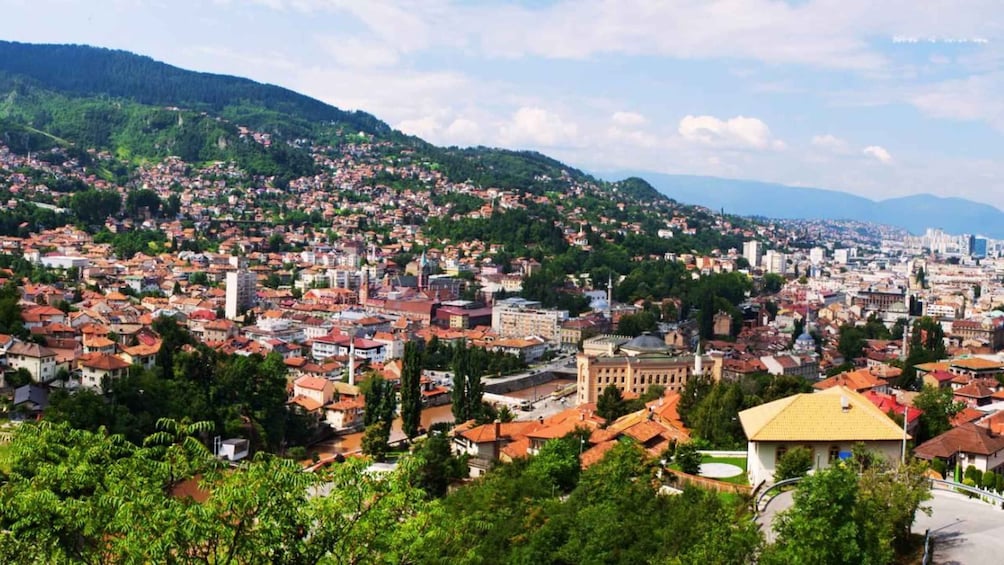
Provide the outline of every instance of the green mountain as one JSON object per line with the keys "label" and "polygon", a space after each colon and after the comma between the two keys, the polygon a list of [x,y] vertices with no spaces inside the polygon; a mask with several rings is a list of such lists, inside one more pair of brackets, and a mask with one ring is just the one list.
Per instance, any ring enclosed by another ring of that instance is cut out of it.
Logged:
{"label": "green mountain", "polygon": [[[361,139],[392,142],[387,154],[400,157],[401,148],[445,174],[451,181],[518,189],[537,194],[566,190],[571,184],[585,182],[608,188],[612,186],[537,152],[485,148],[437,147],[401,133],[367,113],[345,111],[287,89],[242,78],[190,71],[127,52],[79,45],[39,45],[0,41],[0,139],[15,151],[40,151],[58,145],[80,149],[106,149],[125,161],[159,160],[171,154],[191,163],[232,160],[251,174],[278,178],[280,182],[315,172],[308,148],[319,144],[334,146]],[[666,200],[647,184],[635,179],[622,183],[620,197],[639,201]],[[268,147],[240,135],[239,125],[270,135],[273,142]]]}
{"label": "green mountain", "polygon": [[[39,45],[0,41],[0,71],[46,89],[77,97],[104,97],[128,99],[141,104],[155,106],[179,106],[192,110],[212,113],[262,131],[280,128],[292,135],[297,126],[311,132],[314,123],[338,124],[355,131],[378,135],[389,135],[391,127],[365,112],[346,112],[314,99],[281,87],[262,84],[243,78],[184,70],[146,57],[123,51],[76,45]],[[302,123],[291,122],[290,118],[300,119]]]}

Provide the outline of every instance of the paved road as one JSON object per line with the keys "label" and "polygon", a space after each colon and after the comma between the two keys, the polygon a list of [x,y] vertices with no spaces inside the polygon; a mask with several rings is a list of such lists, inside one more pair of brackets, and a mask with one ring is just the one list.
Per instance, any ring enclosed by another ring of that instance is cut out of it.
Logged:
{"label": "paved road", "polygon": [[781,493],[772,499],[766,508],[758,515],[757,522],[764,533],[766,541],[771,544],[774,540],[775,535],[771,525],[776,515],[792,506],[793,502],[793,495],[794,491],[790,490]]}
{"label": "paved road", "polygon": [[[935,539],[933,563],[937,565],[996,565],[1004,563],[1004,511],[996,506],[969,498],[961,494],[939,490],[932,490],[933,498],[926,503],[932,510],[931,517],[919,512],[913,527],[914,532],[922,534],[929,529]],[[757,519],[769,544],[775,536],[769,526],[778,513],[790,507],[793,502],[793,490],[778,494]]]}
{"label": "paved road", "polygon": [[928,528],[935,540],[933,563],[940,565],[995,565],[1004,562],[1004,510],[990,504],[970,499],[958,493],[933,490],[934,498],[927,503],[933,510],[931,517],[919,512],[913,528],[914,532],[923,534]]}

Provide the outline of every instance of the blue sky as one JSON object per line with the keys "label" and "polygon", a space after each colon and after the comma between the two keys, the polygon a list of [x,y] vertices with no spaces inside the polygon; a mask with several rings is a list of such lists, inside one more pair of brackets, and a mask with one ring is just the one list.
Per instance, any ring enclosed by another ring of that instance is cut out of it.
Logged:
{"label": "blue sky", "polygon": [[598,174],[620,169],[721,176],[838,189],[878,199],[923,192],[964,197],[1004,207],[1004,4],[999,0],[911,1],[901,0],[805,0],[794,2],[763,0],[577,0],[565,2],[487,2],[340,0],[93,0],[0,0],[0,38],[27,42],[82,43],[131,50],[184,68],[243,76],[291,88],[346,109],[363,109],[403,130],[440,144],[473,144],[536,149]]}

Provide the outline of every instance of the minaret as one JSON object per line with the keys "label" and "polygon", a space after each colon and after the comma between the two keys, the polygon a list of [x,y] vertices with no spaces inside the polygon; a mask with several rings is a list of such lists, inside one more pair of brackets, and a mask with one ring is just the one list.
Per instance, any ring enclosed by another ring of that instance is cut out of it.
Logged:
{"label": "minaret", "polygon": [[612,273],[609,273],[608,276],[607,301],[606,316],[608,320],[612,320],[612,287],[613,289],[612,280]]}
{"label": "minaret", "polygon": [[423,280],[425,275],[425,271],[427,264],[426,254],[424,249],[420,259],[418,273],[418,290],[420,293],[423,289]]}
{"label": "minaret", "polygon": [[701,343],[699,338],[695,356],[694,363],[694,367],[693,372],[694,376],[699,376],[703,374],[703,362],[701,350]]}
{"label": "minaret", "polygon": [[354,368],[355,350],[355,338],[357,330],[354,326],[347,331],[350,341],[349,350],[348,384],[351,386],[355,386],[355,372]]}

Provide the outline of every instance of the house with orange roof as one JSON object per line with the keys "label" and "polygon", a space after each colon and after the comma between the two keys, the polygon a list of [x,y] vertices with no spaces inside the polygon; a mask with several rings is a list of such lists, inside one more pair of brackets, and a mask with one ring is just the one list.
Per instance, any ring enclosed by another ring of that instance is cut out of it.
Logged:
{"label": "house with orange roof", "polygon": [[834,387],[846,387],[860,393],[868,391],[874,391],[878,393],[888,393],[888,383],[874,374],[868,368],[849,371],[835,375],[814,384],[813,388],[817,391],[827,390]]}
{"label": "house with orange roof", "polygon": [[474,426],[459,426],[455,429],[453,439],[453,448],[455,452],[462,453],[469,455],[470,476],[475,477],[481,476],[499,460],[505,447],[515,441],[526,441],[527,434],[543,426],[539,421],[518,421],[503,423],[497,422]]}
{"label": "house with orange roof", "polygon": [[141,343],[131,347],[125,347],[120,355],[123,359],[132,365],[139,365],[147,369],[151,369],[155,366],[158,353],[159,353],[162,341],[158,341],[151,345]]}
{"label": "house with orange roof", "polygon": [[318,404],[318,408],[331,402],[335,394],[335,387],[333,382],[329,380],[306,375],[300,377],[293,382],[293,397],[305,397],[313,400]]}
{"label": "house with orange roof", "polygon": [[107,337],[98,335],[84,335],[82,340],[83,350],[84,354],[95,353],[103,353],[111,355],[116,354],[117,343]]}
{"label": "house with orange roof", "polygon": [[116,356],[103,353],[84,354],[78,359],[77,364],[81,372],[81,386],[95,390],[101,390],[102,386],[106,379],[111,380],[117,379],[127,374],[130,364],[126,361]]}
{"label": "house with orange roof", "polygon": [[954,390],[953,395],[955,400],[973,408],[989,404],[993,401],[992,396],[1000,387],[999,383],[994,379],[973,379],[971,382]]}
{"label": "house with orange roof", "polygon": [[352,395],[346,394],[340,394],[338,399],[324,406],[325,421],[330,427],[336,431],[346,431],[356,429],[362,426],[365,401],[363,395],[359,394]]}
{"label": "house with orange roof", "polygon": [[938,369],[926,372],[922,375],[923,386],[931,386],[935,388],[947,388],[952,386],[951,382],[957,376],[944,370]]}

